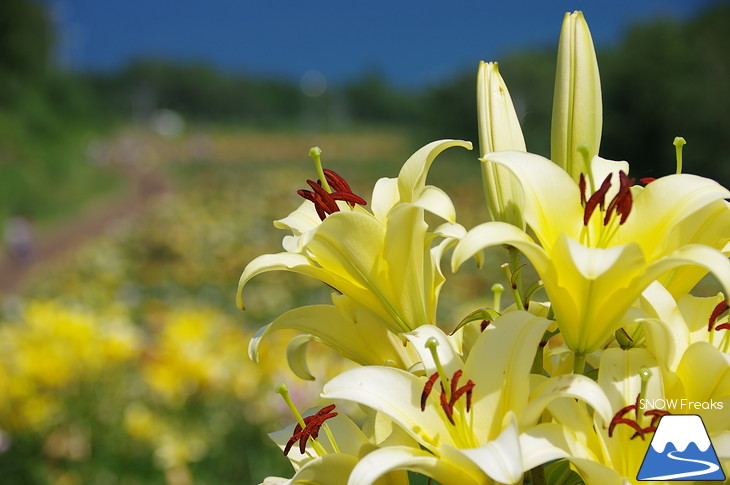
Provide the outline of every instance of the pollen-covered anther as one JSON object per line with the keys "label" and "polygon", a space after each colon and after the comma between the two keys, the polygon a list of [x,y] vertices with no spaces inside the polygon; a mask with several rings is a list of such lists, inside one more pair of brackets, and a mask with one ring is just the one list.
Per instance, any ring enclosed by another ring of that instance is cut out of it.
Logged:
{"label": "pollen-covered anther", "polygon": [[300,424],[296,425],[292,436],[288,441],[284,449],[284,454],[287,455],[295,443],[299,440],[299,447],[300,453],[305,454],[307,441],[310,437],[316,440],[318,436],[321,427],[327,419],[337,416],[338,412],[332,412],[335,408],[335,404],[331,404],[319,410],[316,414],[303,418],[305,425],[304,429]]}
{"label": "pollen-covered anther", "polygon": [[619,171],[619,190],[607,208],[603,224],[607,226],[613,212],[620,216],[620,225],[624,224],[631,210],[633,202],[631,191],[631,187],[635,181],[633,178],[629,179],[627,175],[623,171]]}
{"label": "pollen-covered anther", "polygon": [[715,323],[720,316],[729,309],[728,302],[727,298],[717,305],[713,310],[709,319],[708,326],[708,332],[712,331],[714,326],[714,330],[730,330],[730,323],[726,322],[715,327]]}
{"label": "pollen-covered anther", "polygon": [[670,413],[667,411],[655,409],[645,411],[643,415],[652,417],[649,427],[642,427],[637,420],[624,417],[629,412],[634,411],[638,419],[638,413],[640,398],[639,394],[634,404],[626,406],[618,411],[613,418],[609,426],[608,433],[609,437],[612,437],[615,427],[619,424],[625,424],[634,429],[635,432],[630,439],[634,439],[638,436],[645,440],[645,434],[656,431],[658,421],[661,417]]}
{"label": "pollen-covered anther", "polygon": [[581,200],[584,207],[584,220],[583,218],[584,225],[588,225],[591,216],[596,208],[600,206],[600,210],[604,210],[605,204],[605,197],[611,185],[611,180],[612,174],[609,174],[602,183],[599,189],[586,200],[585,195],[585,180],[583,177],[583,182],[581,190]]}
{"label": "pollen-covered anther", "polygon": [[362,198],[353,193],[349,185],[342,177],[332,170],[326,169],[322,169],[327,183],[333,191],[329,193],[322,185],[321,181],[306,180],[312,190],[301,189],[297,191],[298,195],[312,202],[315,206],[317,213],[321,220],[324,220],[326,216],[340,210],[336,202],[338,200],[347,202],[352,208],[356,204],[365,206],[368,203]]}
{"label": "pollen-covered anther", "polygon": [[[442,410],[451,424],[456,425],[453,417],[454,411],[454,407],[457,402],[462,396],[466,395],[466,412],[470,411],[474,385],[473,381],[469,380],[463,386],[459,387],[459,381],[463,373],[463,370],[457,370],[451,378],[449,387],[450,393],[447,393],[443,385],[440,385],[441,389],[439,400]],[[427,399],[431,392],[435,383],[439,377],[439,372],[434,372],[427,381],[421,396],[421,411],[425,410]]]}
{"label": "pollen-covered anther", "polygon": [[626,173],[619,171],[619,190],[610,202],[605,208],[606,196],[611,186],[611,182],[612,174],[608,174],[597,191],[586,200],[586,184],[585,177],[582,173],[579,182],[579,188],[581,195],[581,203],[584,208],[583,224],[587,226],[593,213],[598,206],[604,213],[603,226],[608,225],[614,213],[620,217],[619,225],[624,224],[631,210],[633,204],[633,200],[631,192],[631,187],[635,181],[632,177],[630,180]]}

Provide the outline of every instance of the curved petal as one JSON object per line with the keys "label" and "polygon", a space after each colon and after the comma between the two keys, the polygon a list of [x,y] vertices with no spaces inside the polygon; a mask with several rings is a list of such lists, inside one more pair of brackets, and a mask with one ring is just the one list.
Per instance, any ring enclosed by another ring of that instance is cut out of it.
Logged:
{"label": "curved petal", "polygon": [[579,475],[585,480],[585,485],[630,485],[631,482],[610,467],[597,462],[581,458],[571,458],[570,460],[577,470]]}
{"label": "curved petal", "polygon": [[441,442],[451,442],[451,437],[445,421],[438,413],[434,406],[426,406],[423,412],[420,407],[421,394],[426,382],[426,378],[420,378],[399,369],[382,367],[368,366],[345,371],[328,382],[323,388],[322,397],[326,399],[342,399],[358,403],[385,414],[402,427],[415,439],[427,447],[439,447]]}
{"label": "curved petal", "polygon": [[426,451],[414,448],[399,446],[392,446],[376,450],[362,458],[352,471],[347,485],[370,485],[387,473],[396,470],[408,470],[428,476],[443,484],[478,485],[484,485],[484,476],[475,476],[457,465],[438,458]]}
{"label": "curved petal", "polygon": [[258,330],[249,343],[249,356],[254,362],[258,361],[259,348],[264,338],[272,332],[284,329],[289,329],[316,336],[326,345],[331,347],[347,358],[361,365],[377,364],[381,365],[387,363],[402,367],[406,365],[400,352],[400,344],[393,341],[389,333],[383,326],[376,323],[370,323],[365,319],[353,321],[345,318],[338,307],[331,305],[311,305],[287,311],[272,322]]}
{"label": "curved petal", "polygon": [[306,357],[308,343],[312,341],[322,341],[315,336],[308,334],[296,336],[290,340],[287,346],[286,355],[289,367],[296,376],[303,380],[316,380],[309,370]]}
{"label": "curved petal", "polygon": [[[685,397],[688,401],[696,403],[707,403],[727,401],[730,396],[730,355],[720,351],[711,344],[706,342],[696,342],[688,347],[681,360],[675,372],[684,385]],[[723,403],[723,407],[692,409],[702,416],[708,431],[727,429],[730,421],[730,405]]]}
{"label": "curved petal", "polygon": [[427,211],[438,216],[451,223],[455,223],[456,217],[454,205],[447,193],[435,186],[426,186],[423,190],[418,198],[411,203]]}
{"label": "curved petal", "polygon": [[289,229],[296,235],[300,235],[317,227],[322,222],[318,215],[312,202],[306,200],[301,203],[299,207],[292,212],[285,218],[274,221],[274,226],[280,229]]}
{"label": "curved petal", "polygon": [[520,414],[520,424],[521,428],[527,428],[536,424],[544,410],[552,401],[564,397],[574,398],[589,404],[605,422],[610,422],[613,415],[611,405],[601,387],[592,380],[582,375],[564,375],[551,378],[542,383],[532,394],[529,402]]}
{"label": "curved petal", "polygon": [[474,426],[484,430],[484,439],[492,439],[502,431],[503,419],[511,410],[519,414],[527,403],[529,392],[529,374],[539,342],[550,321],[523,311],[508,312],[488,326],[475,343],[471,350],[464,369],[464,378],[473,380],[475,384],[473,391],[473,400]]}
{"label": "curved petal", "polygon": [[426,236],[427,225],[424,220],[423,209],[412,204],[399,204],[389,212],[382,256],[387,264],[387,275],[384,279],[389,287],[388,291],[398,303],[400,314],[406,330],[414,329],[424,324],[435,323],[436,301],[430,288],[424,286],[424,267],[430,256]]}
{"label": "curved petal", "polygon": [[485,248],[504,244],[513,246],[520,250],[533,264],[540,274],[551,266],[551,260],[547,253],[530,238],[527,234],[511,224],[500,222],[487,222],[479,225],[470,230],[456,246],[452,256],[452,271],[456,271],[465,261]]}
{"label": "curved petal", "polygon": [[291,480],[292,485],[310,485],[341,485],[345,483],[358,462],[357,458],[353,456],[345,454],[329,454],[314,459],[308,462],[298,470]]}
{"label": "curved petal", "polygon": [[240,309],[245,310],[242,292],[245,286],[253,277],[269,271],[290,271],[315,278],[344,293],[348,293],[352,297],[366,302],[370,300],[373,305],[378,305],[372,294],[365,289],[338,275],[324,270],[320,267],[313,264],[307,257],[302,254],[287,252],[273,254],[265,254],[257,257],[246,266],[239,280],[236,298],[236,304]]}
{"label": "curved petal", "polygon": [[376,182],[373,191],[371,206],[373,213],[378,220],[382,222],[386,222],[388,211],[397,204],[399,199],[398,186],[398,179],[383,177]]}
{"label": "curved petal", "polygon": [[[713,180],[689,174],[675,174],[660,178],[647,185],[637,196],[630,215],[621,231],[615,236],[620,244],[625,237],[640,241],[650,259],[655,259],[655,255],[671,251],[686,244],[696,242],[691,239],[696,235],[696,230],[702,221],[698,219],[690,221],[691,225],[685,227],[683,231],[675,232],[675,228],[678,224],[707,206],[730,197],[730,191]],[[656,237],[657,234],[674,234],[672,238]],[[714,211],[704,214],[704,218],[714,215]],[[730,234],[725,230],[725,241]],[[720,210],[728,210],[721,205]],[[651,246],[656,250],[650,251]],[[689,230],[692,226],[695,230]]]}
{"label": "curved petal", "polygon": [[577,183],[559,166],[547,159],[535,154],[515,151],[489,153],[485,159],[506,167],[520,180],[524,195],[524,216],[527,223],[534,232],[543,247],[548,250],[562,232],[574,237],[578,235],[582,227],[583,210],[580,204],[581,199]]}
{"label": "curved petal", "polygon": [[432,142],[415,152],[404,164],[398,176],[398,186],[400,202],[414,202],[420,198],[425,187],[426,178],[429,168],[437,156],[444,150],[451,147],[458,146],[471,150],[473,145],[470,142],[458,140],[441,140]]}
{"label": "curved petal", "polygon": [[468,458],[486,474],[498,483],[511,484],[517,483],[524,474],[522,453],[516,419],[511,412],[508,417],[509,423],[496,439],[488,442],[478,448],[455,450]]}
{"label": "curved petal", "polygon": [[438,370],[430,350],[426,346],[426,342],[431,338],[435,339],[437,343],[436,351],[440,361],[448,377],[463,367],[463,362],[457,352],[453,339],[448,336],[440,329],[432,325],[423,325],[412,331],[403,335],[413,346],[425,368],[426,372],[426,376],[430,376]]}

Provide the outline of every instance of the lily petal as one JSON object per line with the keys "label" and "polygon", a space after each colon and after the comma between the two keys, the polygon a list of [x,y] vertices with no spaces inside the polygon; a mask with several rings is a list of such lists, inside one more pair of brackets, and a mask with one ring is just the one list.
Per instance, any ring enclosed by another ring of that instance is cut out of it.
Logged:
{"label": "lily petal", "polygon": [[397,446],[393,446],[376,450],[366,456],[356,465],[351,474],[347,485],[370,485],[385,474],[395,470],[408,470],[428,476],[443,484],[484,485],[483,476],[475,476],[455,464],[442,460],[427,452],[416,448]]}

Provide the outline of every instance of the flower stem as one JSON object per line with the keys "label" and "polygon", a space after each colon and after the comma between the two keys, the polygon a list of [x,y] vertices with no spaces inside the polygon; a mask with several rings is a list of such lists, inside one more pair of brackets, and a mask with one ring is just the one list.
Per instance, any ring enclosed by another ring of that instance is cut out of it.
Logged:
{"label": "flower stem", "polygon": [[578,353],[577,351],[574,355],[574,369],[573,367],[574,374],[584,374],[585,370],[586,355],[583,353]]}

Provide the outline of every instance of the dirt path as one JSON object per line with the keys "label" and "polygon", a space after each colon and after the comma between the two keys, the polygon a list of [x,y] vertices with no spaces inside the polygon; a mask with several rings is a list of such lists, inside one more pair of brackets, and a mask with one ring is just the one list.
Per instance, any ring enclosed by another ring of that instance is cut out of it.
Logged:
{"label": "dirt path", "polygon": [[59,260],[87,241],[102,235],[111,227],[120,221],[144,210],[152,200],[171,190],[171,185],[161,173],[149,171],[143,172],[131,166],[124,169],[124,174],[129,180],[128,189],[109,200],[99,201],[82,214],[51,231],[39,235],[29,256],[22,259],[13,258],[6,252],[0,256],[0,297],[18,293],[34,275],[38,275],[44,266]]}

